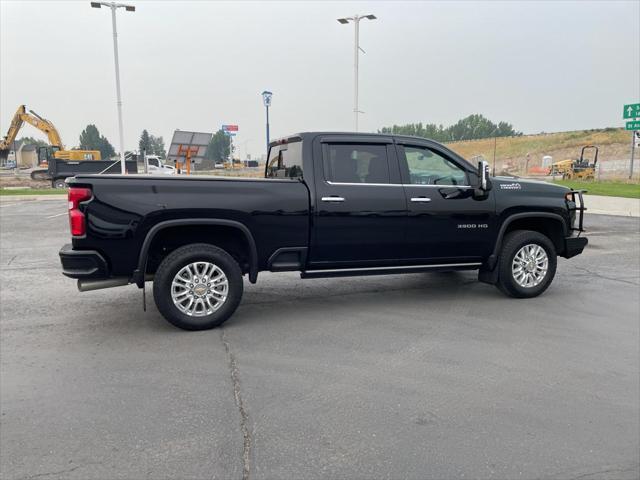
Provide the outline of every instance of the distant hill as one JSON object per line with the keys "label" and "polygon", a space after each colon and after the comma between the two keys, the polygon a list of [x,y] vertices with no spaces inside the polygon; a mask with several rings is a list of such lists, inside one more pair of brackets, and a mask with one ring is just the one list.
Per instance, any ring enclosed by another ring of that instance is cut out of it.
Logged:
{"label": "distant hill", "polygon": [[[542,156],[551,155],[555,161],[579,157],[582,146],[587,145],[594,145],[599,147],[599,161],[606,162],[617,161],[621,166],[622,174],[624,170],[624,164],[630,159],[630,132],[620,128],[608,128],[604,129],[577,131],[508,137],[498,137],[496,144],[496,172],[500,173],[505,169],[516,167],[516,172],[523,173],[528,153],[530,157],[529,164],[530,169],[542,166]],[[447,146],[468,160],[480,155],[491,164],[493,163],[494,145],[494,138],[482,139],[447,143]]]}

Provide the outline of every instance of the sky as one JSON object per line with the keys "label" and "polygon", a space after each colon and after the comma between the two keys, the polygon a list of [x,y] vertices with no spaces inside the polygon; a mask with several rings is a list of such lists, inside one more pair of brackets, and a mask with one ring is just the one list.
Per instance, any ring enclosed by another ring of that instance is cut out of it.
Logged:
{"label": "sky", "polygon": [[[223,124],[237,124],[240,130],[234,141],[241,155],[260,155],[265,151],[265,113],[260,94],[264,89],[274,92],[270,114],[272,139],[300,131],[353,131],[354,26],[341,24],[335,19],[356,14],[375,14],[378,18],[360,23],[360,46],[366,53],[360,55],[360,131],[376,131],[386,125],[419,122],[449,125],[470,114],[479,113],[494,121],[506,121],[525,133],[547,132],[623,126],[622,104],[640,102],[640,1],[367,1],[280,1],[172,1],[152,0],[129,2],[137,7],[135,13],[117,10],[118,34],[126,150],[136,149],[142,129],[164,137],[167,147],[175,129],[214,132]],[[91,122],[119,149],[112,30],[110,9],[91,9],[89,1],[0,1],[0,135],[4,135],[16,108],[22,103],[55,123],[67,147],[76,147],[81,130]],[[21,135],[46,138],[30,126],[24,126]]]}

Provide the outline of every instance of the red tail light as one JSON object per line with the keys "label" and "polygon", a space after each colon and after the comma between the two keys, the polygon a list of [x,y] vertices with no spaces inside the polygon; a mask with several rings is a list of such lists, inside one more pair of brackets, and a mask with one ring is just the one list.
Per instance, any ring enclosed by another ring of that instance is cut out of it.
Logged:
{"label": "red tail light", "polygon": [[89,200],[92,196],[92,191],[88,188],[71,187],[68,192],[68,204],[70,228],[72,236],[84,236],[86,233],[86,222],[84,213],[79,208],[79,204],[84,201]]}

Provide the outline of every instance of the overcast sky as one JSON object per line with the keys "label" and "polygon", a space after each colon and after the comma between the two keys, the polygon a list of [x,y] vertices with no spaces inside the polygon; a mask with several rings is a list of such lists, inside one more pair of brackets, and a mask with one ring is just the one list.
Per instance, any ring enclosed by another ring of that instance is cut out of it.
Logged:
{"label": "overcast sky", "polygon": [[[353,25],[338,24],[337,17],[374,13],[379,19],[361,22],[360,93],[360,130],[369,132],[394,123],[423,122],[449,124],[469,114],[480,113],[495,121],[505,120],[526,133],[622,126],[622,104],[640,100],[640,1],[569,2],[535,1],[395,2],[137,1],[135,14],[118,10],[118,22],[126,149],[135,149],[143,127],[169,141],[175,129],[215,132],[224,123],[237,123],[240,129],[236,142],[243,157],[247,150],[255,155],[264,152],[264,107],[259,93],[266,89],[274,92],[271,114],[272,138],[302,130],[353,130]],[[77,146],[79,133],[89,123],[95,123],[118,150],[113,49],[110,10],[90,8],[90,1],[1,1],[0,6],[0,134],[4,136],[15,109],[22,103],[54,122],[68,147]],[[25,125],[20,135],[39,136],[34,128]]]}

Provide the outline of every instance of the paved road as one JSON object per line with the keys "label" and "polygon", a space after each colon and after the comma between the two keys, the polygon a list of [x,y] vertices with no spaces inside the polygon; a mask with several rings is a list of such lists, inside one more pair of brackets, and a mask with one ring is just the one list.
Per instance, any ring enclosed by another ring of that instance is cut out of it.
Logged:
{"label": "paved road", "polygon": [[527,300],[506,299],[493,287],[475,282],[473,273],[417,275],[302,281],[294,274],[264,274],[257,285],[248,284],[243,304],[223,329],[192,334],[174,329],[162,319],[153,305],[143,314],[139,289],[128,287],[80,294],[59,272],[57,250],[68,239],[64,201],[0,203],[1,320],[0,325],[0,475],[3,479],[182,478],[240,478],[248,472],[251,479],[328,478],[489,478],[630,479],[639,477],[639,408],[640,226],[638,218],[590,216],[591,244],[584,255],[570,261],[561,260],[557,280],[542,298]]}

